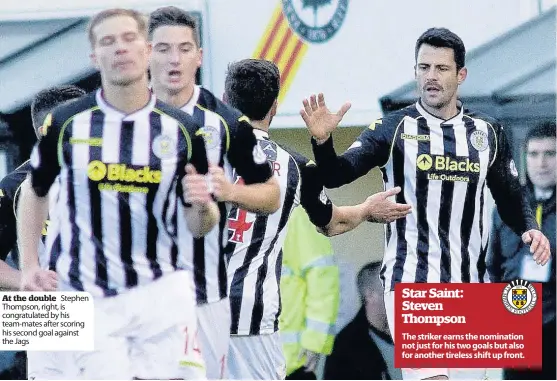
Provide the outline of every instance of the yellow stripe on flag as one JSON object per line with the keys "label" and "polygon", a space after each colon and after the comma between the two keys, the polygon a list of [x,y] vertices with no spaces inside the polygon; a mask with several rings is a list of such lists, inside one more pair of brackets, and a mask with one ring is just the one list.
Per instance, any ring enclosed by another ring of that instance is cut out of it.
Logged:
{"label": "yellow stripe on flag", "polygon": [[271,19],[252,57],[253,58],[260,58],[261,53],[268,40],[273,29],[279,18],[282,14],[282,7],[280,1],[273,12]]}
{"label": "yellow stripe on flag", "polygon": [[279,95],[278,102],[281,103],[288,91],[298,70],[304,56],[309,46],[291,29],[287,19],[283,13],[281,2],[279,1],[277,6],[273,12],[271,19],[252,57],[272,61],[278,66],[281,74],[281,90]]}
{"label": "yellow stripe on flag", "polygon": [[289,29],[288,21],[283,20],[280,25],[280,26],[271,42],[270,46],[265,55],[260,58],[265,59],[271,61],[276,62],[275,56],[280,56],[281,52],[279,51],[279,47],[280,47]]}
{"label": "yellow stripe on flag", "polygon": [[291,67],[289,72],[281,78],[281,90],[279,94],[278,102],[281,103],[288,91],[296,74],[308,49],[308,45],[302,41],[301,42],[298,52],[294,58],[293,56]]}

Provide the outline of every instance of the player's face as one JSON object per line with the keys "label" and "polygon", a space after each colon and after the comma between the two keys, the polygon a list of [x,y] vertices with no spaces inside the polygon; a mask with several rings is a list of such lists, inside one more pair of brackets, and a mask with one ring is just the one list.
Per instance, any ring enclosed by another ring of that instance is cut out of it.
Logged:
{"label": "player's face", "polygon": [[556,156],[556,142],[555,138],[543,138],[539,139],[532,139],[528,142],[527,151],[527,171],[531,181],[536,186],[542,188],[547,188],[554,187],[556,183],[556,169],[557,163]]}
{"label": "player's face", "polygon": [[173,95],[189,89],[195,85],[195,76],[198,69],[202,63],[202,49],[197,46],[192,28],[185,26],[161,26],[153,31],[152,38],[153,53],[151,57],[150,69],[153,82],[156,87]]}
{"label": "player's face", "polygon": [[422,44],[418,52],[415,73],[418,89],[422,103],[432,108],[441,109],[456,102],[458,85],[466,78],[466,69],[462,68],[457,72],[453,49],[447,48],[440,48],[425,44]]}
{"label": "player's face", "polygon": [[146,76],[150,51],[150,46],[145,37],[139,30],[138,25],[135,19],[129,16],[119,15],[104,20],[93,28],[95,39],[93,50],[91,57],[95,66],[100,70],[102,79],[114,85],[121,86],[126,86],[135,82]]}

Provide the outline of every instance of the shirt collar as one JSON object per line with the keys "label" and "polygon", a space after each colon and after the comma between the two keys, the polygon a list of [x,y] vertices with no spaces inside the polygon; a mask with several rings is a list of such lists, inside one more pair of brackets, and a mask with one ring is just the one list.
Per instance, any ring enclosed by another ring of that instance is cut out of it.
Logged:
{"label": "shirt collar", "polygon": [[416,103],[416,107],[420,114],[426,119],[428,123],[437,124],[455,124],[461,121],[464,113],[464,109],[463,105],[461,101],[457,101],[457,107],[459,111],[456,115],[451,118],[447,120],[444,120],[434,115],[429,112],[421,105],[421,101],[419,99]]}
{"label": "shirt collar", "polygon": [[102,89],[98,89],[95,95],[97,104],[103,113],[108,116],[114,116],[119,119],[129,121],[133,121],[139,117],[143,116],[152,112],[155,106],[156,102],[156,98],[154,94],[150,91],[150,99],[146,106],[132,113],[127,114],[111,105],[105,100]]}
{"label": "shirt collar", "polygon": [[189,101],[185,105],[181,107],[181,110],[189,114],[189,115],[193,115],[194,109],[196,105],[198,102],[200,95],[200,86],[196,85],[195,84],[194,89],[192,96]]}
{"label": "shirt collar", "polygon": [[268,132],[255,128],[253,128],[254,134],[258,139],[269,139],[269,135]]}

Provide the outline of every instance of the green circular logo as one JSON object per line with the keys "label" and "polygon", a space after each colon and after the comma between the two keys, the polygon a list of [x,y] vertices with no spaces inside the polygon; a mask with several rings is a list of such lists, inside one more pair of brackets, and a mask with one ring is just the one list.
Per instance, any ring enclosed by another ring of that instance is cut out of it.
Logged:
{"label": "green circular logo", "polygon": [[293,30],[303,39],[312,43],[324,43],[334,36],[340,28],[346,17],[348,6],[348,0],[282,0],[283,10],[284,14]]}

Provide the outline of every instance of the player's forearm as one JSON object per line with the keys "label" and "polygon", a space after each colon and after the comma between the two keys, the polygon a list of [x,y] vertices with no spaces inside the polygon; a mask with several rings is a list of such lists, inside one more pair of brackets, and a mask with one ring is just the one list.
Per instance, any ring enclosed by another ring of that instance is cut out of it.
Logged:
{"label": "player's forearm", "polygon": [[3,261],[0,261],[0,289],[9,290],[18,290],[20,287],[21,279],[20,275],[21,275],[20,271],[13,268]]}
{"label": "player's forearm", "polygon": [[220,213],[217,205],[214,201],[210,203],[202,206],[194,205],[186,209],[185,214],[188,227],[195,238],[199,238],[205,236],[218,222],[220,218]]}
{"label": "player's forearm", "polygon": [[323,183],[326,188],[337,188],[352,182],[358,177],[351,162],[342,156],[337,156],[333,143],[333,137],[328,137],[330,138],[320,144],[314,139],[312,139],[312,146],[314,155]]}
{"label": "player's forearm", "polygon": [[354,229],[365,221],[365,212],[361,203],[360,205],[350,206],[333,207],[333,214],[331,220],[328,225],[321,229],[325,235],[329,236],[329,237],[345,233]]}
{"label": "player's forearm", "polygon": [[280,190],[277,179],[272,176],[266,183],[258,183],[246,185],[240,184],[234,184],[230,193],[228,201],[242,209],[255,213],[271,214],[278,210],[280,206]]}
{"label": "player's forearm", "polygon": [[38,249],[44,223],[48,215],[48,197],[41,197],[37,196],[31,187],[29,179],[22,183],[20,191],[20,197],[17,215],[17,233],[20,250],[20,266],[21,270],[25,270],[39,267]]}

